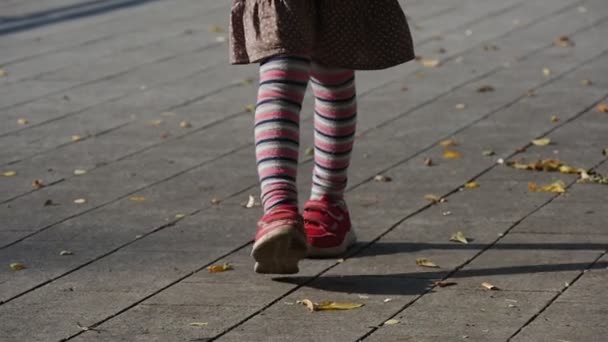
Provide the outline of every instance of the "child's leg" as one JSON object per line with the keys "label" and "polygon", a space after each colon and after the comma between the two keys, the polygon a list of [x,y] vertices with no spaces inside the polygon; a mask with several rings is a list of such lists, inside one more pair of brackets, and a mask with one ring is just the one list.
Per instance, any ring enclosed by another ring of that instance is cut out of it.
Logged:
{"label": "child's leg", "polygon": [[306,256],[307,248],[302,218],[298,213],[296,183],[299,140],[299,120],[301,105],[309,79],[310,61],[305,59],[289,57],[275,57],[264,62],[260,67],[260,83],[255,118],[255,136],[257,165],[261,186],[261,198],[265,213],[258,223],[258,230],[251,255],[256,259],[255,271],[259,273],[294,273],[298,271],[298,261]]}
{"label": "child's leg", "polygon": [[255,118],[255,132],[256,154],[258,172],[261,184],[261,198],[265,213],[280,204],[297,205],[297,194],[296,183],[299,141],[299,122],[301,106],[308,82],[310,69],[310,62],[306,59],[287,57],[276,57],[266,61],[260,67],[260,83]]}
{"label": "child's leg", "polygon": [[335,257],[345,252],[357,240],[352,228],[348,210],[343,198],[347,180],[347,171],[350,161],[350,155],[353,147],[356,124],[357,107],[354,74],[352,70],[327,68],[313,63],[311,75],[311,81],[315,98],[315,115],[314,119],[315,133],[314,143],[315,147],[313,179],[311,198],[305,205],[303,214],[305,229],[309,246],[309,257]]}
{"label": "child's leg", "polygon": [[315,112],[314,121],[315,131],[314,136],[315,152],[314,156],[315,164],[313,174],[313,183],[311,195],[311,199],[319,199],[325,196],[334,199],[342,199],[347,182],[347,171],[350,161],[350,157],[353,146],[356,127],[357,106],[356,101],[355,76],[353,70],[326,68],[313,62],[311,77],[311,83],[315,98]]}

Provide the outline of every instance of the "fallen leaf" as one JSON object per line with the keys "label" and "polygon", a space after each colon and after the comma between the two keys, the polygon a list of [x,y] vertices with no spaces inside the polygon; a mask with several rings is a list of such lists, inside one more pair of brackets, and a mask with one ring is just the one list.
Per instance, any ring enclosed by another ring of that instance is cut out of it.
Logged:
{"label": "fallen leaf", "polygon": [[377,175],[374,177],[374,181],[379,182],[391,182],[392,180],[392,178],[388,176],[382,175]]}
{"label": "fallen leaf", "polygon": [[215,198],[212,198],[210,202],[212,203],[210,204],[217,205],[221,203],[221,200],[217,198],[213,197]]}
{"label": "fallen leaf", "polygon": [[145,202],[146,200],[146,198],[142,196],[133,196],[128,199],[131,201],[141,203],[141,202]]}
{"label": "fallen leaf", "polygon": [[440,66],[441,63],[439,59],[429,59],[424,58],[420,60],[422,61],[421,62],[424,67],[430,68],[434,68]]}
{"label": "fallen leaf", "polygon": [[434,165],[433,162],[432,158],[428,157],[424,159],[424,165],[427,165],[425,166],[430,167]]}
{"label": "fallen leaf", "polygon": [[314,154],[314,148],[312,147],[308,147],[307,149],[306,147],[305,154],[307,156],[313,156]]}
{"label": "fallen leaf", "polygon": [[78,204],[82,204],[86,203],[86,199],[82,198],[78,198],[80,199],[76,199],[75,198],[74,203]]}
{"label": "fallen leaf", "polygon": [[163,139],[167,139],[169,137],[169,133],[167,132],[162,132],[160,136],[162,140]]}
{"label": "fallen leaf", "polygon": [[443,153],[443,157],[447,159],[457,159],[461,158],[461,154],[459,152],[451,150],[445,150]]}
{"label": "fallen leaf", "polygon": [[78,135],[72,135],[71,138],[72,141],[78,141],[82,139],[82,137]]}
{"label": "fallen leaf", "polygon": [[391,302],[392,300],[392,298],[386,298],[382,301],[385,303]]}
{"label": "fallen leaf", "polygon": [[252,208],[259,204],[257,203],[256,202],[254,196],[250,195],[249,196],[248,200],[244,205],[243,203],[243,207],[250,209],[251,208]]}
{"label": "fallen leaf", "polygon": [[246,105],[245,107],[245,111],[248,112],[253,113],[255,110],[255,106],[250,104],[251,105]]}
{"label": "fallen leaf", "polygon": [[451,211],[444,211],[446,212],[442,212],[442,216],[448,216],[452,214]]}
{"label": "fallen leaf", "polygon": [[443,203],[447,201],[446,199],[433,194],[429,194],[424,196],[424,199],[434,204]]}
{"label": "fallen leaf", "polygon": [[539,138],[541,139],[536,139],[532,140],[532,143],[537,146],[546,146],[552,143],[550,138]]}
{"label": "fallen leaf", "polygon": [[8,177],[12,177],[17,175],[16,171],[10,170],[8,171],[6,171],[2,173],[3,176]]}
{"label": "fallen leaf", "polygon": [[249,85],[251,85],[253,83],[253,79],[251,78],[247,78],[242,80],[241,79],[240,84],[244,86]]}
{"label": "fallen leaf", "polygon": [[438,268],[440,267],[431,261],[425,258],[417,258],[416,261],[416,265],[423,267],[432,268]]}
{"label": "fallen leaf", "polygon": [[221,27],[217,25],[212,25],[211,27],[210,25],[209,31],[215,33],[222,33],[223,31],[222,27]]}
{"label": "fallen leaf", "polygon": [[555,46],[564,47],[571,47],[575,45],[573,41],[567,36],[559,36],[554,40],[554,44]]}
{"label": "fallen leaf", "polygon": [[550,120],[552,123],[556,123],[560,121],[560,118],[558,116],[552,115],[554,116],[551,116]]}
{"label": "fallen leaf", "polygon": [[27,267],[21,263],[15,262],[17,263],[12,263],[9,265],[12,270],[17,271],[25,269]]}
{"label": "fallen leaf", "polygon": [[478,188],[480,185],[476,182],[469,182],[465,184],[465,187],[471,189]]}
{"label": "fallen leaf", "polygon": [[597,111],[603,113],[608,113],[608,103],[600,103],[596,108]]}
{"label": "fallen leaf", "polygon": [[487,150],[483,150],[482,153],[483,156],[494,156],[495,154],[495,152],[491,149],[485,149]]}
{"label": "fallen leaf", "polygon": [[581,85],[586,86],[590,86],[594,83],[590,80],[588,79],[585,79],[581,80]]}
{"label": "fallen leaf", "polygon": [[180,127],[183,128],[191,128],[192,126],[192,124],[190,122],[186,121],[181,121],[180,123]]}
{"label": "fallen leaf", "polygon": [[233,266],[228,263],[225,263],[221,265],[216,265],[210,266],[207,268],[209,273],[215,273],[224,272],[229,270],[233,270]]}
{"label": "fallen leaf", "polygon": [[160,119],[155,120],[151,121],[151,124],[155,126],[159,126],[163,124],[164,122],[164,120]]}
{"label": "fallen leaf", "polygon": [[396,319],[390,319],[386,321],[382,324],[385,325],[392,325],[399,324],[400,322],[400,320]]}
{"label": "fallen leaf", "polygon": [[535,192],[539,189],[538,188],[537,184],[533,182],[529,182],[528,185],[528,189],[533,192]]}
{"label": "fallen leaf", "polygon": [[63,250],[59,253],[61,257],[62,256],[66,256],[73,255],[73,252],[68,250]]}
{"label": "fallen leaf", "polygon": [[87,173],[87,171],[83,169],[75,169],[73,172],[74,175],[78,176],[83,175]]}
{"label": "fallen leaf", "polygon": [[440,142],[440,145],[443,147],[447,147],[456,146],[457,144],[457,142],[453,139],[448,139]]}
{"label": "fallen leaf", "polygon": [[191,322],[190,325],[191,326],[199,327],[206,326],[209,324],[206,322]]}
{"label": "fallen leaf", "polygon": [[492,284],[487,282],[484,282],[480,285],[484,288],[488,290],[497,291],[501,290],[500,289]]}
{"label": "fallen leaf", "polygon": [[495,89],[493,86],[489,85],[481,85],[477,90],[477,92],[484,93],[488,92],[492,92],[496,90]]}
{"label": "fallen leaf", "polygon": [[183,214],[179,213],[180,214],[176,214],[175,217],[175,218],[180,219],[185,217],[187,215]]}
{"label": "fallen leaf", "polygon": [[606,149],[603,149],[602,153],[604,156],[608,156],[608,148],[604,148]]}
{"label": "fallen leaf", "polygon": [[32,187],[38,189],[39,189],[45,186],[45,185],[41,180],[37,179],[32,182]]}
{"label": "fallen leaf", "polygon": [[566,191],[565,187],[566,187],[565,183],[562,181],[557,181],[551,184],[538,188],[537,191],[540,192],[563,193],[567,192]]}
{"label": "fallen leaf", "polygon": [[434,284],[434,285],[439,287],[442,288],[458,285],[457,284],[456,282],[442,281],[436,281]]}
{"label": "fallen leaf", "polygon": [[17,121],[18,124],[21,125],[26,125],[30,122],[27,119],[23,118],[19,118]]}
{"label": "fallen leaf", "polygon": [[450,237],[450,241],[455,242],[463,243],[464,244],[468,244],[469,242],[467,238],[465,236],[461,231],[459,231],[455,233]]}
{"label": "fallen leaf", "polygon": [[304,305],[312,312],[314,312],[316,307],[315,303],[308,299],[302,299],[304,300],[299,300],[295,302],[298,304]]}
{"label": "fallen leaf", "polygon": [[364,306],[364,304],[356,303],[342,302],[324,301],[319,303],[315,303],[308,299],[303,299],[296,302],[298,304],[305,305],[311,312],[318,311],[327,311],[346,310],[350,310],[359,308]]}
{"label": "fallen leaf", "polygon": [[552,73],[550,69],[545,67],[545,68],[542,69],[542,72],[545,77],[549,77],[551,74]]}
{"label": "fallen leaf", "polygon": [[466,104],[460,103],[455,105],[455,109],[462,110],[466,108]]}
{"label": "fallen leaf", "polygon": [[533,89],[531,89],[526,91],[526,96],[529,97],[535,97],[536,95],[536,91]]}
{"label": "fallen leaf", "polygon": [[7,73],[6,72],[4,69],[0,68],[0,77],[5,77]]}

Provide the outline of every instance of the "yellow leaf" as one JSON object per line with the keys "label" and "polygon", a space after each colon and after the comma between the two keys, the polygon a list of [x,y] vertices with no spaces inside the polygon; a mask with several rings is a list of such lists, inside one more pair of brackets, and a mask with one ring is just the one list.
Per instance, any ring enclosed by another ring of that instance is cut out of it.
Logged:
{"label": "yellow leaf", "polygon": [[551,116],[550,120],[552,123],[556,123],[560,121],[560,118],[558,116],[552,115],[554,116]]}
{"label": "yellow leaf", "polygon": [[185,217],[187,215],[183,214],[177,214],[176,213],[175,218],[180,219]]}
{"label": "yellow leaf", "polygon": [[131,201],[140,203],[146,201],[146,198],[142,196],[133,196],[128,199]]}
{"label": "yellow leaf", "polygon": [[228,263],[225,263],[221,265],[216,265],[210,266],[207,268],[209,273],[215,273],[224,272],[229,270],[233,270],[233,266]]}
{"label": "yellow leaf", "polygon": [[600,103],[596,108],[597,111],[603,113],[608,113],[608,103]]}
{"label": "yellow leaf", "polygon": [[536,192],[538,189],[538,185],[537,187],[536,183],[530,182],[528,184],[528,189],[533,192]]}
{"label": "yellow leaf", "polygon": [[325,311],[346,310],[350,310],[359,308],[365,305],[358,303],[342,302],[324,301],[319,303],[315,303],[308,299],[304,299],[296,302],[299,304],[305,305],[311,312],[318,311]]}
{"label": "yellow leaf", "polygon": [[382,324],[385,325],[392,325],[399,324],[400,322],[400,320],[396,319],[390,319],[386,321]]}
{"label": "yellow leaf", "polygon": [[308,147],[307,149],[306,147],[305,154],[307,156],[313,156],[314,154],[314,148],[312,147]]}
{"label": "yellow leaf", "polygon": [[465,187],[471,189],[478,188],[480,185],[476,182],[469,182],[465,184]]}
{"label": "yellow leaf", "polygon": [[546,146],[550,144],[551,143],[551,139],[549,138],[540,138],[542,139],[538,139],[532,140],[532,143],[537,146]]}
{"label": "yellow leaf", "polygon": [[577,174],[581,173],[581,169],[572,167],[573,166],[565,165],[560,165],[559,167],[559,171],[560,173],[569,174]]}
{"label": "yellow leaf", "polygon": [[500,289],[492,284],[487,282],[484,282],[480,285],[484,288],[488,290],[496,291],[500,290]]}
{"label": "yellow leaf", "polygon": [[545,68],[542,69],[542,72],[545,77],[549,77],[551,75],[551,71],[550,69],[545,67]]}
{"label": "yellow leaf", "polygon": [[72,135],[71,138],[72,141],[78,141],[82,139],[81,136],[77,135]]}
{"label": "yellow leaf", "polygon": [[461,154],[459,152],[452,150],[445,150],[443,153],[443,157],[447,159],[457,159],[461,158]]}
{"label": "yellow leaf", "polygon": [[433,194],[429,194],[424,196],[424,199],[434,204],[443,203],[447,201],[446,199]]}
{"label": "yellow leaf", "polygon": [[190,122],[186,121],[181,121],[180,123],[180,127],[183,128],[191,128],[192,126]]}
{"label": "yellow leaf", "polygon": [[245,107],[245,111],[248,112],[252,113],[255,112],[255,105],[253,105],[249,104],[251,105],[246,105]]}
{"label": "yellow leaf", "polygon": [[29,121],[27,119],[23,118],[19,118],[17,121],[18,124],[21,125],[25,125],[29,123]]}
{"label": "yellow leaf", "polygon": [[388,176],[382,175],[377,175],[374,177],[374,181],[379,182],[391,182],[392,180],[392,178]]}
{"label": "yellow leaf", "polygon": [[217,25],[212,25],[209,29],[209,31],[215,33],[219,33],[223,32],[223,31],[222,27],[221,27]]}
{"label": "yellow leaf", "polygon": [[439,266],[429,260],[425,258],[417,258],[416,261],[416,265],[423,267],[432,268],[439,268]]}
{"label": "yellow leaf", "polygon": [[567,192],[566,191],[565,187],[566,187],[565,183],[562,181],[557,181],[555,182],[550,184],[542,187],[537,190],[540,192],[563,193]]}
{"label": "yellow leaf", "polygon": [[439,66],[440,66],[441,63],[439,59],[428,59],[424,58],[420,60],[422,61],[421,62],[424,67],[431,68],[435,68]]}
{"label": "yellow leaf", "polygon": [[200,327],[205,326],[209,325],[208,324],[207,322],[194,322],[190,323],[190,326]]}
{"label": "yellow leaf", "polygon": [[253,83],[253,79],[249,78],[248,78],[241,80],[240,84],[245,86],[247,85],[251,85]]}
{"label": "yellow leaf", "polygon": [[2,77],[6,76],[7,73],[6,72],[4,69],[0,68],[0,77]]}
{"label": "yellow leaf", "polygon": [[456,141],[453,139],[448,139],[440,142],[440,144],[442,147],[446,147],[455,146],[457,145]]}
{"label": "yellow leaf", "polygon": [[459,231],[455,233],[450,237],[450,241],[455,242],[459,242],[464,244],[468,244],[469,242],[468,240],[462,232]]}
{"label": "yellow leaf", "polygon": [[156,119],[158,120],[154,120],[150,123],[155,126],[161,126],[159,125],[163,124],[164,120],[160,119]]}
{"label": "yellow leaf", "polygon": [[17,271],[22,270],[26,268],[24,264],[16,262],[18,263],[12,263],[9,265],[12,270]]}
{"label": "yellow leaf", "polygon": [[16,171],[10,170],[8,171],[6,171],[2,173],[3,176],[8,177],[12,177],[17,175]]}

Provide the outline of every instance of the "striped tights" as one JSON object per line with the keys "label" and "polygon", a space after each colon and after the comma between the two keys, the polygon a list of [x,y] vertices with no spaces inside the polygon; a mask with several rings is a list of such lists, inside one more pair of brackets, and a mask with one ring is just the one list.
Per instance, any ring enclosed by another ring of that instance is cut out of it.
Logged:
{"label": "striped tights", "polygon": [[314,132],[314,146],[315,144],[313,179],[311,198],[318,199],[325,196],[332,199],[342,199],[347,182],[347,172],[354,140],[357,113],[354,74],[352,70],[328,68],[302,58],[281,56],[269,59],[260,65],[260,82],[255,117],[255,137],[257,166],[261,187],[261,199],[265,212],[280,204],[297,205],[297,189],[296,184],[299,141],[299,122],[301,106],[309,79],[315,97]]}

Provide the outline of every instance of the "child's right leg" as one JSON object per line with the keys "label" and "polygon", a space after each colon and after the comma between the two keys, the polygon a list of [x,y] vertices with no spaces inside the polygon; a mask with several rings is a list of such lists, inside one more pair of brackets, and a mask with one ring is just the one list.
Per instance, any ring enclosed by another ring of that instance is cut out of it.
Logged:
{"label": "child's right leg", "polygon": [[255,117],[255,137],[257,166],[261,187],[261,198],[264,211],[264,215],[258,224],[258,231],[251,255],[256,259],[255,271],[259,273],[298,273],[298,261],[306,256],[307,248],[302,218],[298,213],[296,180],[298,159],[300,109],[310,75],[310,61],[300,58],[282,56],[271,58],[260,65],[260,82]]}

